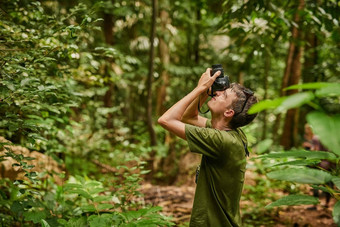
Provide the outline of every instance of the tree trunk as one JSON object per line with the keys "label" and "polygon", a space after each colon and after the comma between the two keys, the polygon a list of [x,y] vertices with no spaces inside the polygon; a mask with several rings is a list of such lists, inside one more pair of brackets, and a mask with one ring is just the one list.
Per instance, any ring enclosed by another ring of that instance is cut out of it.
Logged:
{"label": "tree trunk", "polygon": [[[294,94],[298,92],[298,90],[288,90],[287,92],[283,91],[283,88],[291,85],[298,84],[301,76],[301,57],[303,52],[303,48],[301,45],[297,45],[296,42],[297,40],[301,39],[301,32],[294,26],[292,30],[292,34],[293,40],[291,41],[289,51],[285,73],[283,80],[281,92],[282,95],[290,95]],[[289,149],[292,147],[297,145],[298,119],[298,109],[291,109],[287,111],[285,119],[283,130],[283,134],[282,134],[280,143],[285,149]],[[293,21],[297,24],[300,24],[299,11],[303,10],[304,4],[304,0],[299,0],[299,5]]]}
{"label": "tree trunk", "polygon": [[[305,36],[305,41],[307,45],[305,46],[304,57],[304,61],[302,73],[302,79],[303,83],[307,83],[316,82],[318,81],[318,74],[314,72],[313,73],[314,67],[318,62],[318,55],[317,48],[318,42],[317,37],[314,32],[310,32],[310,30],[306,29]],[[312,109],[314,109],[309,106],[304,106],[300,108],[299,123],[299,134],[302,135],[306,132],[305,131],[304,126],[306,122],[306,116]],[[315,3],[317,4],[316,0]]]}
{"label": "tree trunk", "polygon": [[244,84],[244,73],[241,69],[238,74],[238,83],[243,86]]}
{"label": "tree trunk", "polygon": [[[264,77],[264,95],[263,99],[266,100],[268,97],[268,80],[270,68],[271,61],[270,60],[270,56],[268,52],[266,50],[265,55],[265,63],[264,70],[265,68]],[[267,111],[263,111],[263,126],[261,140],[262,140],[266,139],[267,135]]]}
{"label": "tree trunk", "polygon": [[158,116],[162,115],[166,110],[165,106],[164,105],[166,97],[166,90],[169,84],[169,75],[167,69],[168,66],[170,62],[170,54],[168,44],[169,40],[165,40],[164,37],[168,37],[164,35],[169,33],[167,30],[167,25],[171,23],[169,15],[169,14],[164,8],[166,7],[161,7],[163,8],[160,13],[161,31],[162,36],[159,36],[159,54],[162,67],[160,80],[161,78],[161,84],[157,94],[157,111],[156,111]]}
{"label": "tree trunk", "polygon": [[199,37],[201,33],[200,25],[201,23],[201,11],[202,5],[201,0],[197,0],[196,17],[196,31],[194,47],[194,62],[197,64],[199,64],[199,53],[200,37]]}
{"label": "tree trunk", "polygon": [[[104,13],[103,32],[104,32],[105,42],[110,45],[114,45],[113,34],[113,25],[114,27],[113,19],[113,15],[111,14]],[[104,104],[104,107],[110,108],[113,107],[114,103],[113,101],[114,85],[111,80],[107,80],[106,87],[107,85],[108,89],[104,96],[103,100]],[[108,113],[106,122],[106,126],[109,130],[110,129],[114,127],[113,122],[113,115],[112,113]],[[111,63],[112,62],[108,61],[105,67],[105,73],[104,77],[108,77],[110,75],[109,71],[111,70],[110,67]]]}
{"label": "tree trunk", "polygon": [[[150,37],[150,43],[149,62],[149,66],[148,68],[149,72],[148,74],[146,88],[147,86],[147,124],[150,137],[150,145],[155,147],[156,143],[156,135],[154,129],[152,118],[152,85],[153,81],[154,65],[154,42],[155,38],[157,10],[158,4],[158,0],[152,0],[152,21]],[[151,156],[154,156],[154,152],[152,152]]]}

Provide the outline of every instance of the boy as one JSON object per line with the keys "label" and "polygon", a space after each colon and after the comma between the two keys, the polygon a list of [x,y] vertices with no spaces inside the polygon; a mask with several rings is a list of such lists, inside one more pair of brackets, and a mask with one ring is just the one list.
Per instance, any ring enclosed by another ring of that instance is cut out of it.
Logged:
{"label": "boy", "polygon": [[244,178],[246,163],[246,155],[248,155],[246,135],[238,128],[248,124],[256,117],[256,114],[250,115],[246,113],[252,105],[258,101],[251,90],[245,88],[238,84],[231,84],[230,88],[223,91],[217,91],[208,103],[208,106],[211,112],[211,120],[198,115],[197,107],[199,102],[204,102],[207,98],[207,92],[221,72],[219,71],[210,77],[211,69],[209,68],[202,75],[196,88],[174,105],[158,119],[158,123],[167,130],[188,141],[190,151],[202,154],[202,158],[190,223],[190,226],[196,227],[241,226],[241,220],[239,207],[239,203],[243,187]]}

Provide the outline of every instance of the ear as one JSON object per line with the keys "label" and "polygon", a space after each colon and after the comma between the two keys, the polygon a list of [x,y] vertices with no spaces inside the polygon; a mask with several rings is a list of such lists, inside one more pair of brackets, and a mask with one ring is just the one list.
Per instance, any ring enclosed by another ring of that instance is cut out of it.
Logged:
{"label": "ear", "polygon": [[224,116],[228,118],[231,118],[234,114],[235,113],[233,109],[228,109],[224,112]]}

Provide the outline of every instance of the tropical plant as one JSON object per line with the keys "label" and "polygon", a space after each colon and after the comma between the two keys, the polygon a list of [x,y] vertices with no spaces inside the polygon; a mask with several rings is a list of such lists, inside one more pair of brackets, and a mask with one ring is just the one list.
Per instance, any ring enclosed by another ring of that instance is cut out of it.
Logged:
{"label": "tropical plant", "polygon": [[[338,138],[340,131],[339,99],[340,93],[340,83],[308,83],[289,87],[286,89],[302,89],[306,90],[290,96],[272,100],[265,100],[252,107],[249,112],[254,113],[266,109],[274,109],[278,112],[282,112],[292,108],[296,108],[305,104],[314,108],[314,110],[307,114],[307,122],[312,127],[314,134],[318,136],[321,142],[329,151],[312,151],[297,149],[281,152],[270,153],[259,156],[260,159],[281,158],[281,162],[275,165],[275,170],[266,174],[269,178],[305,184],[309,184],[313,188],[321,190],[331,194],[338,201],[333,208],[333,218],[336,224],[340,224],[340,199],[339,195],[340,191],[340,180],[339,176],[340,170],[339,166],[340,156],[340,142]],[[294,194],[282,198],[268,205],[267,208],[271,208],[276,206],[289,205],[314,204],[319,203],[318,199],[307,195],[299,194]],[[335,163],[335,168],[328,170],[322,168],[314,169],[309,168],[309,166],[317,166],[322,160],[326,160]],[[335,188],[330,187],[327,183],[334,182]],[[328,101],[326,106],[322,104],[326,98]]]}

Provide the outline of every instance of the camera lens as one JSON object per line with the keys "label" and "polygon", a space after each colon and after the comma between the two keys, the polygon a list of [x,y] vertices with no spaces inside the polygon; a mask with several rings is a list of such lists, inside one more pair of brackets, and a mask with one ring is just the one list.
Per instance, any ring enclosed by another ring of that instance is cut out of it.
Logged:
{"label": "camera lens", "polygon": [[211,77],[212,76],[218,71],[221,71],[221,74],[217,77],[219,78],[223,78],[224,76],[224,72],[223,68],[221,64],[216,64],[212,65]]}

